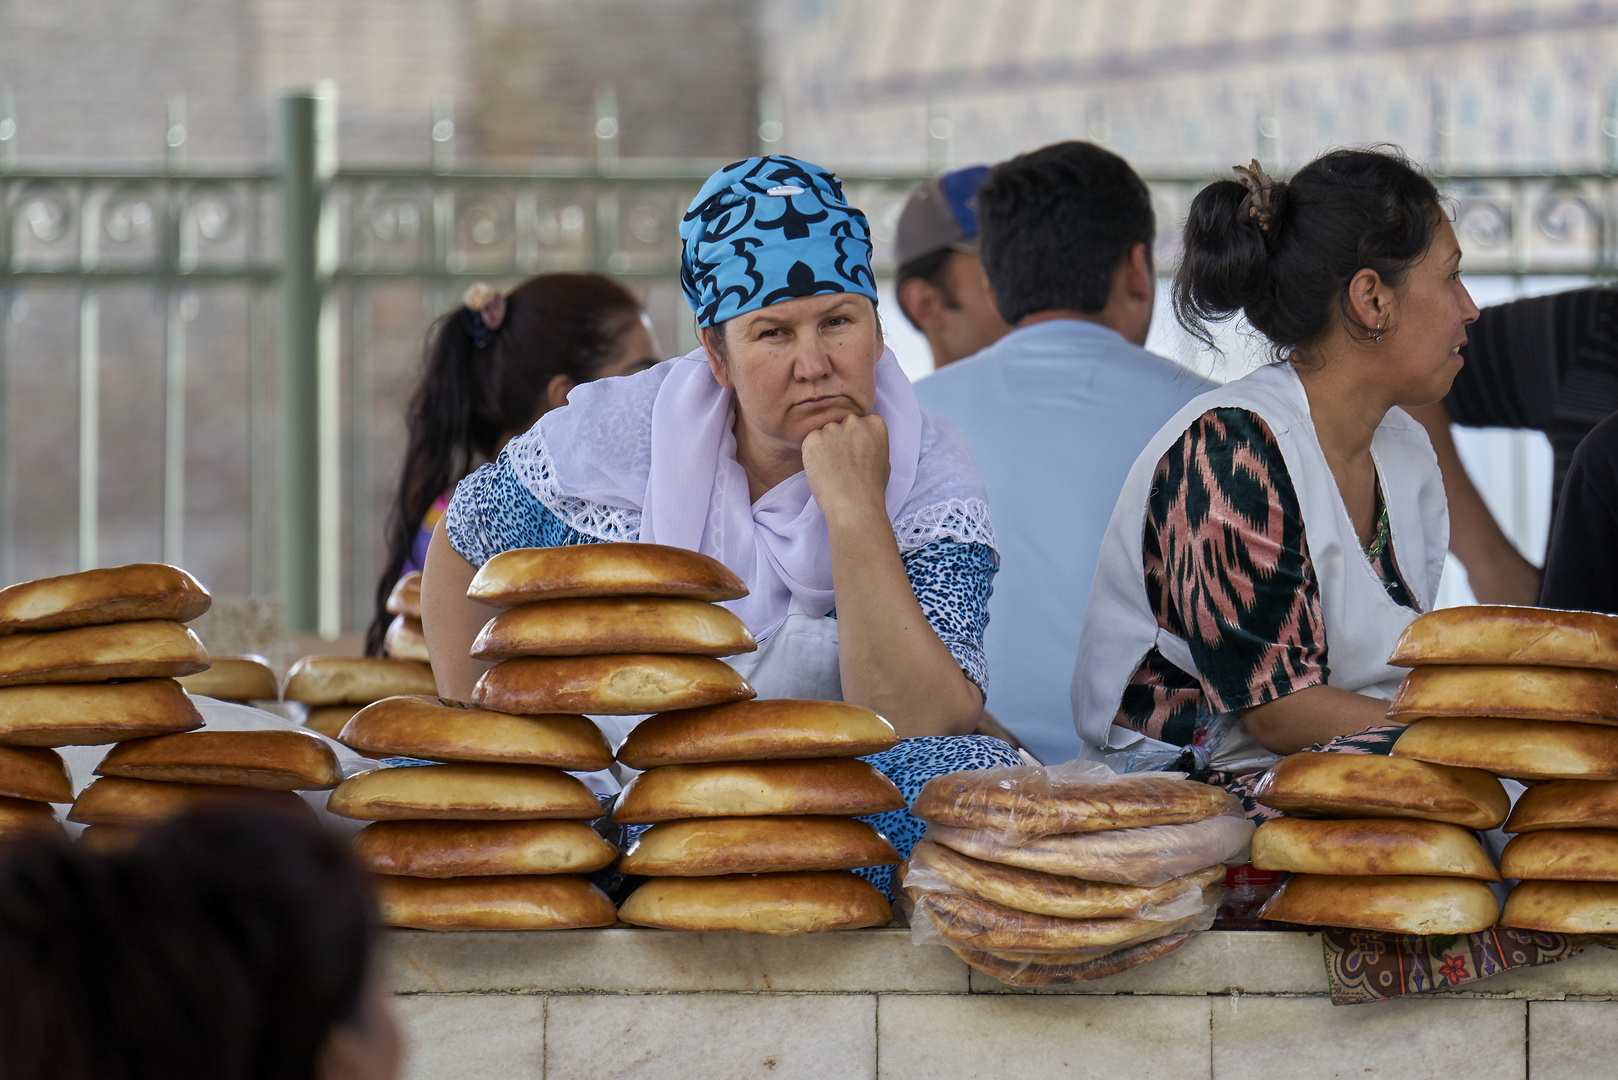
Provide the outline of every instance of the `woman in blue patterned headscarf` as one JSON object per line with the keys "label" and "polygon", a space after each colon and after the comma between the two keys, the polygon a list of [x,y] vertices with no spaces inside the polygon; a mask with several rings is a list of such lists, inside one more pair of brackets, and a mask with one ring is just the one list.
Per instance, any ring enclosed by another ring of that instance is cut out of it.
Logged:
{"label": "woman in blue patterned headscarf", "polygon": [[[465,700],[484,667],[467,653],[489,610],[465,600],[466,585],[484,560],[511,548],[617,541],[658,542],[712,554],[744,579],[751,594],[728,604],[761,641],[758,652],[729,659],[764,697],[843,699],[880,711],[907,741],[889,754],[908,796],[936,771],[1018,760],[1003,742],[968,735],[978,724],[984,704],[983,634],[996,553],[982,485],[963,440],[951,424],[923,412],[881,334],[867,218],[848,204],[836,176],[803,161],[773,155],[738,162],[710,176],[682,221],[682,285],[696,316],[701,348],[636,375],[581,386],[490,464],[462,482],[431,546],[423,595],[429,645],[441,694]],[[905,852],[921,829],[907,814],[886,824]],[[601,718],[610,739],[620,740],[634,721]]]}

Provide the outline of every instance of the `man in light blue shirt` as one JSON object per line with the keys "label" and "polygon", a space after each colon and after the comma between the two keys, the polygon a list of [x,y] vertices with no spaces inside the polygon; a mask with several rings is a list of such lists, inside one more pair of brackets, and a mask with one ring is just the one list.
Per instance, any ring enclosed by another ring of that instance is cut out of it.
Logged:
{"label": "man in light blue shirt", "polygon": [[1151,252],[1156,227],[1147,187],[1126,161],[1094,144],[1064,141],[997,165],[976,195],[982,259],[1000,313],[1014,329],[999,341],[915,384],[922,407],[955,423],[967,437],[986,485],[1002,564],[993,591],[986,642],[992,715],[1044,763],[1073,759],[1080,751],[1070,700],[1071,673],[1100,543],[1126,474],[1151,437],[1185,402],[1216,385],[1144,348],[1157,286]]}

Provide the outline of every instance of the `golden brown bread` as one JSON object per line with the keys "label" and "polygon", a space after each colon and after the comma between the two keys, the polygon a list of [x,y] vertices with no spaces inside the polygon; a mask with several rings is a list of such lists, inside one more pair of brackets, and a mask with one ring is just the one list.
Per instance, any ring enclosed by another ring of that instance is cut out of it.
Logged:
{"label": "golden brown bread", "polygon": [[893,748],[899,740],[890,723],[872,711],[845,702],[785,699],[766,699],[652,715],[635,727],[618,749],[618,761],[641,770],[663,765],[732,761],[866,756]]}
{"label": "golden brown bread", "polygon": [[982,829],[1008,836],[1030,837],[1193,822],[1221,814],[1240,812],[1237,799],[1221,787],[1168,776],[1121,776],[1116,782],[1098,783],[1091,780],[1064,780],[1060,774],[1039,766],[1016,765],[951,773],[926,781],[914,804],[913,815],[931,823],[969,829]]}
{"label": "golden brown bread", "polygon": [[1398,737],[1391,754],[1446,765],[1483,769],[1496,775],[1523,780],[1552,779],[1618,779],[1618,728],[1576,723],[1547,723],[1533,720],[1468,717],[1435,717],[1415,721]]}
{"label": "golden brown bread", "polygon": [[1402,682],[1388,710],[1389,720],[1402,721],[1422,717],[1475,716],[1618,724],[1618,673],[1585,669],[1521,666],[1425,665],[1414,669]]}
{"label": "golden brown bread", "polygon": [[373,879],[384,925],[427,930],[542,930],[609,926],[618,920],[610,899],[584,878],[568,875],[500,876],[451,878],[426,878],[387,875]]}
{"label": "golden brown bread", "polygon": [[1265,904],[1258,916],[1266,920],[1422,935],[1456,935],[1477,932],[1494,925],[1500,909],[1493,892],[1485,882],[1465,878],[1405,876],[1328,876],[1294,873]]}
{"label": "golden brown bread", "polygon": [[421,620],[404,615],[398,615],[391,622],[385,634],[383,645],[384,654],[389,658],[428,664],[430,660]]}
{"label": "golden brown bread", "polygon": [[396,616],[402,615],[420,621],[422,616],[421,605],[421,593],[422,571],[415,570],[401,576],[395,584],[385,604],[385,609],[388,614]]}
{"label": "golden brown bread", "polygon": [[1579,881],[1618,881],[1618,829],[1577,828],[1544,830],[1518,835],[1506,844],[1501,856],[1501,874],[1508,878]]}
{"label": "golden brown bread", "polygon": [[363,865],[373,873],[434,878],[477,876],[588,873],[605,868],[618,856],[617,850],[587,825],[577,821],[518,820],[514,821],[385,821],[367,825],[353,838],[354,850]]}
{"label": "golden brown bread", "polygon": [[665,822],[648,828],[626,852],[619,868],[626,875],[688,877],[756,873],[841,870],[898,863],[900,857],[890,842],[867,823],[850,818],[831,816],[789,816],[775,817],[705,818]]}
{"label": "golden brown bread", "polygon": [[365,706],[344,705],[342,706],[318,706],[310,707],[303,722],[303,726],[322,735],[341,741],[339,737],[349,720]]}
{"label": "golden brown bread", "polygon": [[977,950],[1032,952],[1065,952],[1081,949],[1115,948],[1165,936],[1207,922],[1222,895],[1219,885],[1204,888],[1201,899],[1204,910],[1170,923],[1132,917],[1102,918],[1059,918],[1020,911],[964,894],[941,891],[906,890],[913,904],[912,923],[925,919],[946,945]]}
{"label": "golden brown bread", "polygon": [[1501,926],[1544,932],[1577,934],[1618,932],[1618,883],[1525,880],[1520,882],[1507,897],[1499,922]]}
{"label": "golden brown bread", "polygon": [[46,833],[59,836],[63,831],[62,825],[49,803],[40,801],[0,796],[0,836],[9,836],[21,834]]}
{"label": "golden brown bread", "polygon": [[161,678],[114,683],[46,684],[0,688],[0,744],[39,746],[96,745],[201,728],[204,720],[187,694],[174,679]]}
{"label": "golden brown bread", "polygon": [[1518,798],[1503,828],[1505,832],[1524,833],[1547,829],[1583,828],[1618,829],[1618,781],[1550,780],[1531,784]]}
{"label": "golden brown bread", "polygon": [[467,592],[468,598],[490,604],[508,606],[535,601],[581,597],[636,596],[682,597],[704,601],[725,601],[748,595],[743,581],[717,560],[697,552],[661,545],[633,543],[595,543],[551,548],[514,549],[495,555],[478,570]]}
{"label": "golden brown bread", "polygon": [[775,935],[792,935],[884,925],[893,917],[887,901],[871,884],[846,871],[699,877],[650,878],[622,903],[618,918],[637,925],[667,929],[709,932],[727,930]]}
{"label": "golden brown bread", "polygon": [[358,711],[341,730],[340,741],[354,748],[386,756],[406,756],[438,761],[547,765],[567,770],[592,771],[608,768],[614,758],[595,724],[583,716],[561,714],[526,716],[492,712],[429,696],[403,696],[384,699]]}
{"label": "golden brown bread", "polygon": [[179,682],[190,693],[222,700],[244,703],[255,700],[276,701],[280,696],[276,675],[264,657],[253,655],[239,656],[211,657],[209,667],[205,670],[181,678]]}
{"label": "golden brown bread", "polygon": [[555,658],[522,658],[504,661],[482,675],[474,688],[474,703],[496,711],[526,714],[549,713],[579,713],[595,715],[630,715],[721,704],[755,697],[756,691],[735,671],[719,659],[685,655],[630,654]]}
{"label": "golden brown bread", "polygon": [[433,819],[444,820],[552,819],[590,820],[601,816],[601,804],[581,781],[561,770],[540,766],[469,764],[379,768],[351,776],[338,785],[328,800],[328,810],[337,815],[363,820]]}
{"label": "golden brown bread", "polygon": [[171,677],[191,674],[207,668],[209,658],[198,637],[178,621],[148,620],[89,626],[39,633],[21,632],[0,636],[0,686],[101,681],[119,678]]}
{"label": "golden brown bread", "polygon": [[117,825],[140,826],[156,822],[205,805],[245,804],[262,809],[300,815],[313,813],[301,797],[292,792],[213,785],[171,783],[115,777],[102,777],[94,780],[80,792],[67,816],[67,820],[88,825]]}
{"label": "golden brown bread", "polygon": [[1095,950],[1053,953],[997,952],[950,947],[952,952],[971,967],[1008,985],[1024,987],[1075,984],[1118,974],[1173,952],[1193,938],[1192,932],[1180,932],[1095,955]]}
{"label": "golden brown bread", "polygon": [[436,695],[437,691],[430,666],[418,662],[379,657],[310,656],[299,660],[290,671],[283,689],[283,699],[317,706],[364,705],[389,697],[401,695]]}
{"label": "golden brown bread", "polygon": [[1498,778],[1479,769],[1458,768],[1406,758],[1367,754],[1305,752],[1282,758],[1260,780],[1254,792],[1258,802],[1286,813],[1338,817],[1404,817],[1451,823],[1473,829],[1493,829],[1503,821],[1511,803]]}
{"label": "golden brown bread", "polygon": [[989,831],[935,825],[928,827],[927,838],[953,850],[984,861],[1085,880],[1152,886],[1194,873],[1219,862],[1243,861],[1255,825],[1243,817],[1223,815],[1194,822],[1087,833],[1056,834],[1030,839],[1016,845],[1005,844]]}
{"label": "golden brown bread", "polygon": [[632,653],[685,654],[719,657],[756,651],[757,643],[745,624],[729,610],[704,601],[665,597],[611,597],[537,601],[508,609],[486,624],[472,646],[472,656],[484,660],[501,660],[524,656],[567,656]]}
{"label": "golden brown bread", "polygon": [[1455,665],[1525,665],[1618,670],[1618,617],[1600,613],[1498,605],[1477,605],[1440,609],[1419,616],[1405,629],[1387,663],[1405,667],[1436,664]]}
{"label": "golden brown bread", "polygon": [[321,790],[335,787],[343,778],[337,757],[328,744],[312,733],[291,729],[193,731],[120,743],[109,751],[95,771],[96,775],[181,783],[226,785],[274,790]]}
{"label": "golden brown bread", "polygon": [[1472,832],[1454,824],[1425,820],[1389,818],[1327,820],[1281,817],[1262,823],[1253,836],[1250,859],[1255,869],[1325,875],[1377,876],[1406,875],[1473,878],[1499,882],[1500,874]]}
{"label": "golden brown bread", "polygon": [[91,825],[82,828],[74,842],[78,845],[100,854],[112,854],[130,850],[138,844],[143,834],[143,828],[132,826],[108,825]]}
{"label": "golden brown bread", "polygon": [[851,758],[796,761],[720,763],[666,766],[640,773],[625,786],[613,812],[613,821],[622,824],[648,824],[686,818],[785,815],[832,815],[865,816],[903,808],[906,802],[894,783],[868,763]]}
{"label": "golden brown bread", "polygon": [[938,876],[953,891],[1021,911],[1064,918],[1092,919],[1131,916],[1160,919],[1163,908],[1176,911],[1200,896],[1207,887],[1223,882],[1227,871],[1222,863],[1149,887],[1091,881],[1039,872],[975,859],[925,839],[917,844],[907,862],[906,881],[920,881],[924,873]]}
{"label": "golden brown bread", "polygon": [[190,574],[178,568],[157,563],[138,563],[119,567],[105,568],[19,583],[0,590],[0,634],[22,631],[47,631],[140,620],[190,621],[208,610],[211,596]]}
{"label": "golden brown bread", "polygon": [[42,747],[0,746],[0,796],[43,802],[67,803],[73,801],[72,784],[64,761],[55,750]]}

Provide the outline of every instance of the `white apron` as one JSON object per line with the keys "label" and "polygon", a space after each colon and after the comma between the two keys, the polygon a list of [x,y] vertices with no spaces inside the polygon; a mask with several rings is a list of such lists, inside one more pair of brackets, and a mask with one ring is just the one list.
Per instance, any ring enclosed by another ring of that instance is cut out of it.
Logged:
{"label": "white apron", "polygon": [[[1081,632],[1071,689],[1075,724],[1088,756],[1108,761],[1121,771],[1163,764],[1183,750],[1113,724],[1125,687],[1153,646],[1171,663],[1195,677],[1198,673],[1187,642],[1159,627],[1145,592],[1142,540],[1153,475],[1160,459],[1201,415],[1214,408],[1237,407],[1261,416],[1275,436],[1301,508],[1307,548],[1317,580],[1326,642],[1330,685],[1384,699],[1391,698],[1405,672],[1385,663],[1401,632],[1419,613],[1394,602],[1364,553],[1317,438],[1303,385],[1290,363],[1272,364],[1194,399],[1159,431],[1133,465],[1107,528]],[[1390,538],[1402,578],[1422,612],[1433,607],[1448,545],[1447,504],[1436,458],[1424,429],[1401,409],[1390,411],[1374,433],[1371,452],[1389,518]],[[1276,761],[1234,716],[1216,727],[1209,747],[1211,768],[1240,772],[1260,769]]]}

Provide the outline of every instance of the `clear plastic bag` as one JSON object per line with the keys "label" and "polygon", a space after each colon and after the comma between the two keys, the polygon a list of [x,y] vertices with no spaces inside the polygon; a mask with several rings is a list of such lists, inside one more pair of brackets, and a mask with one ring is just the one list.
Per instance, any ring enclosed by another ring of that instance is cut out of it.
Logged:
{"label": "clear plastic bag", "polygon": [[1080,957],[1099,956],[1135,944],[1177,933],[1207,929],[1212,924],[1219,904],[1220,886],[1214,885],[1202,890],[1198,907],[1189,915],[1171,922],[1134,918],[1066,919],[1025,913],[954,892],[905,889],[906,907],[911,926],[913,944],[1003,952],[1054,953]]}
{"label": "clear plastic bag", "polygon": [[1075,984],[1115,975],[1164,956],[1189,942],[1195,934],[1190,931],[1182,931],[1098,954],[1088,950],[1071,953],[1039,953],[974,950],[952,947],[951,951],[971,967],[1008,985],[1023,987]]}
{"label": "clear plastic bag", "polygon": [[997,832],[930,825],[925,838],[973,858],[1056,875],[1094,881],[1146,886],[1159,885],[1215,864],[1236,865],[1248,861],[1248,850],[1255,824],[1241,816],[1218,816],[1183,824],[1118,829],[1100,832],[1047,835],[1013,845],[1003,842]]}

